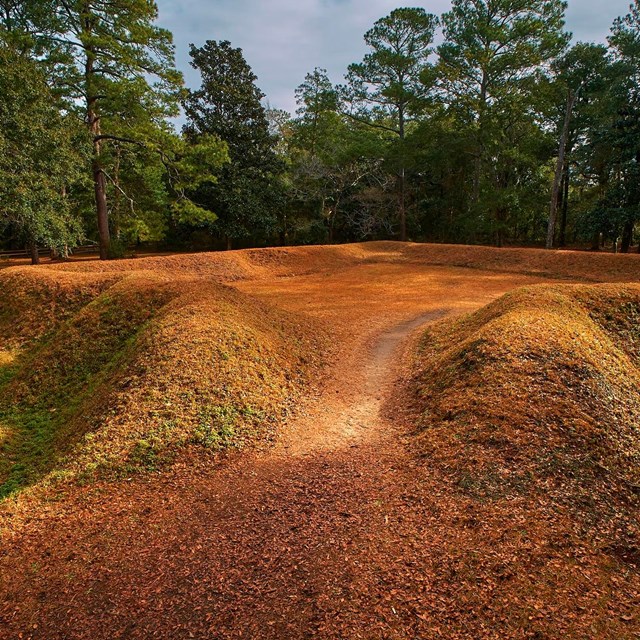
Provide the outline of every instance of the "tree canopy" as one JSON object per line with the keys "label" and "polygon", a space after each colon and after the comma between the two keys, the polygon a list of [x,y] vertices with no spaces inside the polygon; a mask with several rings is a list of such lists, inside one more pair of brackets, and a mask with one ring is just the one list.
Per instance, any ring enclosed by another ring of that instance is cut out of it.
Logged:
{"label": "tree canopy", "polygon": [[203,136],[215,135],[227,143],[230,161],[219,170],[214,181],[202,185],[195,195],[196,201],[204,207],[216,212],[218,218],[213,227],[230,248],[233,241],[253,236],[257,229],[268,235],[277,227],[277,210],[281,203],[281,187],[280,176],[284,167],[275,150],[277,139],[270,131],[266,110],[261,102],[264,95],[255,84],[256,78],[239,48],[234,48],[229,41],[207,41],[203,47],[191,47],[192,66],[200,72],[202,79],[201,87],[188,93],[183,105],[188,120],[184,128],[185,137],[194,142],[201,140]]}
{"label": "tree canopy", "polygon": [[[175,65],[172,34],[157,25],[157,8],[153,0],[9,0],[0,4],[0,245],[31,247],[51,248],[63,256],[81,241],[99,241],[101,258],[115,257],[136,243],[161,243],[170,248],[216,248],[290,243],[333,242],[388,238],[469,243],[575,245],[599,249],[605,244],[626,252],[637,242],[640,219],[640,0],[613,23],[607,45],[572,41],[564,22],[567,3],[561,0],[452,0],[450,10],[438,17],[419,7],[399,7],[373,23],[363,36],[366,55],[346,67],[344,81],[335,83],[321,66],[309,71],[295,92],[297,111],[293,114],[270,108],[243,51],[224,39],[191,45],[191,65],[200,73],[200,86],[186,89]],[[182,118],[182,131],[176,131],[176,117]]]}
{"label": "tree canopy", "polygon": [[82,168],[89,153],[89,139],[70,117],[61,112],[43,74],[33,61],[4,45],[0,45],[0,186],[0,224],[5,233],[15,234],[29,247],[36,262],[38,245],[53,248],[63,253],[83,237],[82,223],[77,213],[75,186],[82,178]]}

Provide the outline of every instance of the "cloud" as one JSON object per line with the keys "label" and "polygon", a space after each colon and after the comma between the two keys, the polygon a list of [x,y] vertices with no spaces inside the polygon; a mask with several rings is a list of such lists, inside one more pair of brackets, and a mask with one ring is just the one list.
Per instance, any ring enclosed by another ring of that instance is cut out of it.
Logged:
{"label": "cloud", "polygon": [[[272,106],[295,111],[294,90],[314,67],[326,68],[334,82],[341,81],[348,65],[361,59],[366,51],[362,36],[376,20],[404,3],[393,0],[159,0],[159,23],[173,32],[176,44],[177,64],[184,73],[188,86],[199,85],[198,73],[189,66],[188,44],[193,43],[199,46],[209,39],[230,41],[232,45],[243,49],[245,57],[258,77],[258,83]],[[568,25],[577,40],[604,40],[615,17],[627,12],[630,0],[569,0]],[[440,14],[450,8],[450,0],[431,0],[425,7],[429,12]]]}
{"label": "cloud", "polygon": [[594,42],[605,42],[616,17],[628,14],[631,0],[569,0],[567,12],[567,26],[572,32],[576,41]]}

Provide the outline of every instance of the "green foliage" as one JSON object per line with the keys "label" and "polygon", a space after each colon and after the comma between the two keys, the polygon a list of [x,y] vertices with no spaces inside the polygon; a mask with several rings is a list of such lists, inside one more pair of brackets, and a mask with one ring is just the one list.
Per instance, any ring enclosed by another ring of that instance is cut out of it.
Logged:
{"label": "green foliage", "polygon": [[[3,242],[50,246],[63,253],[83,238],[100,238],[103,257],[122,255],[133,242],[182,241],[197,235],[202,243],[251,244],[344,241],[394,237],[465,242],[536,242],[545,240],[550,198],[554,193],[561,243],[588,240],[595,232],[622,239],[623,251],[632,244],[638,223],[640,75],[640,0],[634,0],[627,15],[615,20],[607,47],[585,42],[568,47],[563,0],[453,0],[450,10],[439,18],[421,8],[401,7],[376,21],[363,37],[369,50],[360,62],[349,65],[344,86],[335,86],[321,67],[309,73],[296,91],[296,116],[262,106],[264,96],[242,52],[227,41],[211,41],[191,48],[192,66],[201,73],[201,87],[186,91],[174,65],[172,35],[156,25],[157,9],[153,0],[29,0],[5,3],[0,14],[0,205]],[[182,105],[188,120],[182,136],[176,134],[170,121]]]}
{"label": "green foliage", "polygon": [[183,139],[180,152],[177,156],[173,165],[175,170],[175,180],[172,185],[178,196],[172,204],[172,208],[175,221],[181,224],[202,225],[217,221],[217,215],[209,209],[199,206],[187,197],[187,193],[195,191],[203,185],[216,183],[218,179],[218,171],[229,159],[227,145],[215,136],[206,134],[199,137],[195,142],[189,143]]}
{"label": "green foliage", "polygon": [[235,406],[231,405],[216,405],[207,407],[201,410],[200,415],[199,423],[194,433],[193,439],[194,443],[209,448],[217,449],[227,447],[234,442],[237,426],[240,416]]}
{"label": "green foliage", "polygon": [[427,67],[435,30],[439,19],[420,8],[401,8],[393,11],[387,16],[377,21],[363,38],[370,49],[361,63],[350,65],[346,78],[348,85],[341,89],[350,117],[367,125],[392,134],[396,134],[398,138],[395,145],[390,145],[387,160],[397,176],[398,219],[401,240],[406,240],[406,175],[407,163],[405,141],[407,123],[422,110],[427,91],[420,79]]}
{"label": "green foliage", "polygon": [[372,211],[371,199],[365,204],[365,194],[372,195],[370,190],[385,183],[383,160],[389,146],[389,140],[378,129],[361,124],[340,112],[338,94],[323,69],[314,69],[296,91],[298,105],[297,118],[290,123],[287,138],[289,163],[289,206],[292,210],[289,220],[288,237],[295,242],[332,242],[339,238],[361,240],[391,233],[393,205],[384,211]]}
{"label": "green foliage", "polygon": [[587,143],[583,147],[579,158],[583,181],[590,182],[591,197],[588,206],[584,209],[580,222],[586,233],[601,232],[613,239],[618,238],[622,240],[622,248],[626,251],[632,243],[635,228],[640,219],[640,94],[637,83],[640,79],[640,4],[636,1],[630,8],[630,13],[615,22],[609,40],[613,55],[613,61],[606,70],[603,80],[603,88],[596,104],[592,105],[586,125]]}
{"label": "green foliage", "polygon": [[285,167],[276,152],[276,138],[271,134],[265,110],[261,103],[263,95],[255,84],[256,77],[246,62],[240,49],[233,48],[228,41],[217,42],[209,40],[202,48],[191,47],[192,66],[200,72],[202,79],[201,88],[189,92],[184,102],[184,107],[188,120],[185,130],[186,138],[195,144],[202,144],[202,140],[213,136],[226,141],[230,161],[214,174],[213,178],[193,190],[193,199],[201,208],[215,213],[218,218],[212,228],[221,237],[230,242],[235,239],[269,237],[277,227],[277,212],[283,201],[280,176]]}
{"label": "green foliage", "polygon": [[383,211],[373,211],[359,201],[367,190],[385,183],[383,159],[389,144],[377,131],[357,125],[335,112],[324,112],[315,119],[309,118],[306,112],[300,111],[300,117],[293,123],[289,149],[291,159],[289,192],[290,202],[297,215],[290,223],[291,239],[300,241],[332,242],[339,237],[359,240],[375,238],[378,233],[390,234],[393,222],[390,218],[395,210],[393,203]]}
{"label": "green foliage", "polygon": [[451,10],[442,16],[445,42],[438,47],[439,62],[430,73],[434,73],[445,102],[470,118],[493,106],[508,105],[509,96],[521,94],[527,87],[527,81],[541,71],[541,65],[563,52],[569,36],[563,31],[566,2],[559,0],[527,0],[520,2],[509,0],[453,0]]}
{"label": "green foliage", "polygon": [[567,34],[563,32],[565,3],[558,0],[531,0],[515,3],[510,0],[454,0],[451,11],[442,16],[445,40],[438,48],[438,63],[423,76],[425,83],[435,85],[443,106],[454,118],[458,129],[466,138],[466,152],[472,157],[473,167],[459,187],[464,196],[460,200],[477,222],[476,231],[494,238],[501,245],[513,224],[520,198],[514,199],[514,190],[522,194],[521,185],[529,183],[531,196],[540,190],[540,181],[523,182],[522,177],[534,175],[546,155],[539,155],[540,115],[544,108],[544,94],[540,90],[540,80],[544,75],[544,64],[562,52],[568,40]]}
{"label": "green foliage", "polygon": [[338,110],[338,94],[324,69],[317,68],[312,72],[307,74],[304,81],[295,91],[296,99],[298,106],[297,112],[298,118],[296,129],[297,144],[315,155],[318,147],[322,140],[332,133],[330,128],[336,121],[332,117]]}
{"label": "green foliage", "polygon": [[0,42],[0,226],[26,244],[38,244],[64,252],[67,245],[74,245],[82,236],[83,232],[79,218],[74,211],[74,197],[89,150],[89,142],[72,118],[61,113],[40,69],[33,61]]}
{"label": "green foliage", "polygon": [[[159,188],[158,171],[147,171],[148,157],[138,158],[137,154],[158,146],[170,130],[166,118],[177,115],[182,83],[182,76],[174,67],[172,37],[169,31],[156,27],[157,8],[154,2],[147,0],[70,0],[63,3],[51,3],[50,12],[45,17],[36,12],[27,16],[27,28],[34,36],[42,53],[43,64],[48,65],[51,82],[65,101],[66,109],[87,125],[93,144],[93,159],[85,168],[93,178],[102,258],[110,255],[109,196],[116,198],[112,231],[119,237],[122,228],[129,224],[127,212],[131,211],[131,227],[139,226],[142,232],[159,224],[148,224],[149,212],[163,208],[163,192]],[[141,217],[137,215],[133,196],[122,187],[127,185],[120,171],[123,164],[130,181],[144,193],[146,210]],[[122,196],[127,201],[124,207],[118,200]]]}
{"label": "green foliage", "polygon": [[379,120],[381,125],[403,137],[406,118],[420,111],[421,99],[425,93],[425,88],[419,79],[427,66],[435,30],[439,19],[420,8],[401,8],[393,11],[386,17],[379,20],[364,36],[365,42],[371,51],[366,55],[361,63],[350,65],[347,77],[348,87],[345,91],[347,99],[352,103],[357,113],[364,111],[365,119]]}
{"label": "green foliage", "polygon": [[147,0],[73,0],[57,4],[45,27],[39,24],[45,42],[49,33],[56,37],[49,39],[50,55],[58,60],[60,79],[67,99],[82,101],[83,108],[99,110],[100,130],[105,135],[119,135],[143,142],[147,136],[153,137],[156,128],[163,125],[165,117],[177,114],[182,81],[181,74],[175,70],[173,59],[174,52],[171,33],[156,26],[157,8],[154,2]]}

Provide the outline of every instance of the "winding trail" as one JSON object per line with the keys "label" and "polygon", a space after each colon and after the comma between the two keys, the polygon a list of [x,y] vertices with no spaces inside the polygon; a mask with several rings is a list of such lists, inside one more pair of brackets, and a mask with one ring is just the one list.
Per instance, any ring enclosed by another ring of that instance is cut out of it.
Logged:
{"label": "winding trail", "polygon": [[[310,397],[272,450],[234,455],[212,466],[209,461],[187,460],[164,473],[89,490],[75,497],[64,513],[26,533],[11,554],[0,558],[0,585],[0,593],[8,594],[0,604],[0,638],[92,639],[141,638],[243,638],[247,639],[348,638],[384,639],[447,638],[438,616],[451,605],[436,598],[430,586],[438,559],[429,552],[429,524],[444,506],[424,492],[408,442],[398,392],[406,369],[406,350],[413,346],[420,328],[444,315],[474,309],[515,286],[535,281],[523,276],[484,274],[466,270],[369,265],[336,274],[242,283],[236,286],[293,312],[309,314],[334,332],[336,350],[332,372],[317,397]],[[31,572],[18,573],[19,566],[31,566]]]}
{"label": "winding trail", "polygon": [[437,310],[421,314],[415,318],[403,321],[376,337],[372,344],[363,346],[345,359],[347,366],[343,365],[322,394],[312,405],[306,408],[306,415],[299,418],[290,426],[274,453],[288,455],[308,455],[323,450],[334,450],[348,446],[353,446],[378,438],[383,431],[384,420],[381,414],[382,406],[392,390],[400,371],[401,356],[407,345],[407,340],[421,327],[445,316],[447,311]]}

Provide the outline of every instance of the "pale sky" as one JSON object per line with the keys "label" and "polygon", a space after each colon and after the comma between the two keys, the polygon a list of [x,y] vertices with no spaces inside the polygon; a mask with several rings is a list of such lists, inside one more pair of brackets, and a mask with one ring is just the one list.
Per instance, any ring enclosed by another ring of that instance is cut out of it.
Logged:
{"label": "pale sky", "polygon": [[[449,9],[451,0],[431,0],[426,3],[404,3],[391,0],[158,0],[160,25],[173,31],[176,45],[177,66],[183,71],[188,87],[199,86],[199,74],[189,66],[188,43],[200,46],[207,40],[229,40],[234,47],[240,47],[258,79],[257,84],[267,96],[270,106],[295,111],[294,90],[315,67],[326,68],[333,82],[340,82],[349,64],[360,60],[366,51],[362,36],[376,21],[399,6],[419,6],[438,15]],[[628,13],[630,0],[569,0],[567,27],[574,35],[575,40],[604,42],[615,17]]]}

